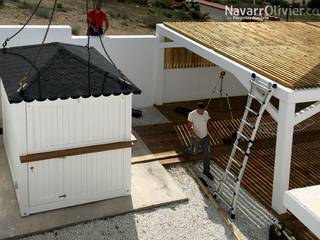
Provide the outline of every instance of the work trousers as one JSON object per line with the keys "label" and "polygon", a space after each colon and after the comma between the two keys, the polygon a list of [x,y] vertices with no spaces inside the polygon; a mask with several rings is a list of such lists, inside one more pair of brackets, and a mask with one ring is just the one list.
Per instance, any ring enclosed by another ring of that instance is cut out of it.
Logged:
{"label": "work trousers", "polygon": [[88,35],[92,36],[96,36],[103,35],[103,29],[101,29],[99,28],[96,33],[93,28],[90,26],[89,28],[88,26],[87,32],[87,36],[90,36]]}
{"label": "work trousers", "polygon": [[196,138],[192,137],[191,140],[191,149],[194,154],[198,153],[198,150],[200,145],[202,146],[203,156],[203,173],[209,173],[210,171],[210,148],[209,137],[207,136],[203,138]]}

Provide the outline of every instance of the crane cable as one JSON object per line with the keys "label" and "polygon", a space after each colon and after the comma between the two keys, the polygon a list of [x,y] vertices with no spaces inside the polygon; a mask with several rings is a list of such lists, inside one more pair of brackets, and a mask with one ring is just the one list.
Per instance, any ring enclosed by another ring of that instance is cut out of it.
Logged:
{"label": "crane cable", "polygon": [[[88,35],[87,38],[87,43],[86,48],[87,46],[88,60],[88,87],[89,95],[91,95],[91,61],[90,44],[90,34],[86,34]],[[86,0],[86,19],[88,26],[89,29],[89,24],[88,20],[87,15],[89,11],[89,0]]]}
{"label": "crane cable", "polygon": [[11,36],[7,38],[6,39],[3,43],[2,45],[4,52],[9,41],[18,35],[29,23],[35,14],[39,7],[42,2],[42,0],[39,0],[31,15],[29,16],[27,20],[19,30]]}
{"label": "crane cable", "polygon": [[[55,0],[52,11],[47,28],[41,44],[39,49],[36,55],[33,60],[34,65],[35,64],[41,52],[43,46],[46,40],[50,27],[52,23],[53,19],[57,4],[57,0]],[[29,79],[32,71],[32,65],[30,64],[28,69],[27,71],[19,82],[20,86],[17,90],[18,93],[22,93],[26,88],[29,85],[28,82]]]}
{"label": "crane cable", "polygon": [[[105,45],[104,44],[100,33],[98,33],[98,35],[102,48],[104,52],[111,64],[112,64],[119,74],[120,75],[118,79],[125,85],[126,83],[127,85],[127,78],[117,66],[112,59],[110,55],[106,49]],[[95,23],[96,21],[96,11],[95,13],[96,6],[96,2],[97,1],[93,0],[94,17],[94,19]]]}

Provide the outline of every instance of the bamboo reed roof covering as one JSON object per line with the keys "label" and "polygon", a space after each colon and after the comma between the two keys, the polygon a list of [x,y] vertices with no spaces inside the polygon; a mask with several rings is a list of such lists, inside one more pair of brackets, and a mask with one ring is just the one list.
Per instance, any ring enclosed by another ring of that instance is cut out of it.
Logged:
{"label": "bamboo reed roof covering", "polygon": [[243,22],[172,22],[168,23],[164,23],[164,25],[181,34],[221,54],[282,85],[292,89],[313,88],[320,87],[320,23],[284,22],[262,22],[264,23],[251,22],[247,23]]}

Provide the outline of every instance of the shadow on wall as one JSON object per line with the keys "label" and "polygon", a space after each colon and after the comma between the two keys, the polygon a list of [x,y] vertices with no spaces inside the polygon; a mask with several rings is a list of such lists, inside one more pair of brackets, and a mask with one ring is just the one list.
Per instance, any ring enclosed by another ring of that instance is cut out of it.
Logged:
{"label": "shadow on wall", "polygon": [[[220,97],[219,92],[221,84],[219,77],[221,72],[223,69],[217,66],[213,67],[196,68],[180,69],[176,69],[166,70],[164,76],[164,101],[165,103],[181,101],[186,101],[198,99],[205,99],[211,96],[216,97]],[[222,92],[226,93],[230,96],[240,96],[247,95],[247,91],[241,84],[233,74],[226,72],[222,82]]]}

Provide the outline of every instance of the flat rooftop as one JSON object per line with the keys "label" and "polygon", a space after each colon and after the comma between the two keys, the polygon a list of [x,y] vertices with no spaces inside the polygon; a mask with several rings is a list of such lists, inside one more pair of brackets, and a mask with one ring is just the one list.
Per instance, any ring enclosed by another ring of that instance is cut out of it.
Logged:
{"label": "flat rooftop", "polygon": [[232,22],[171,22],[169,23],[164,23],[164,25],[194,41],[213,50],[234,61],[239,63],[264,76],[282,85],[291,89],[317,88],[320,87],[320,23],[284,22],[265,22],[261,23],[253,22],[248,23]]}

